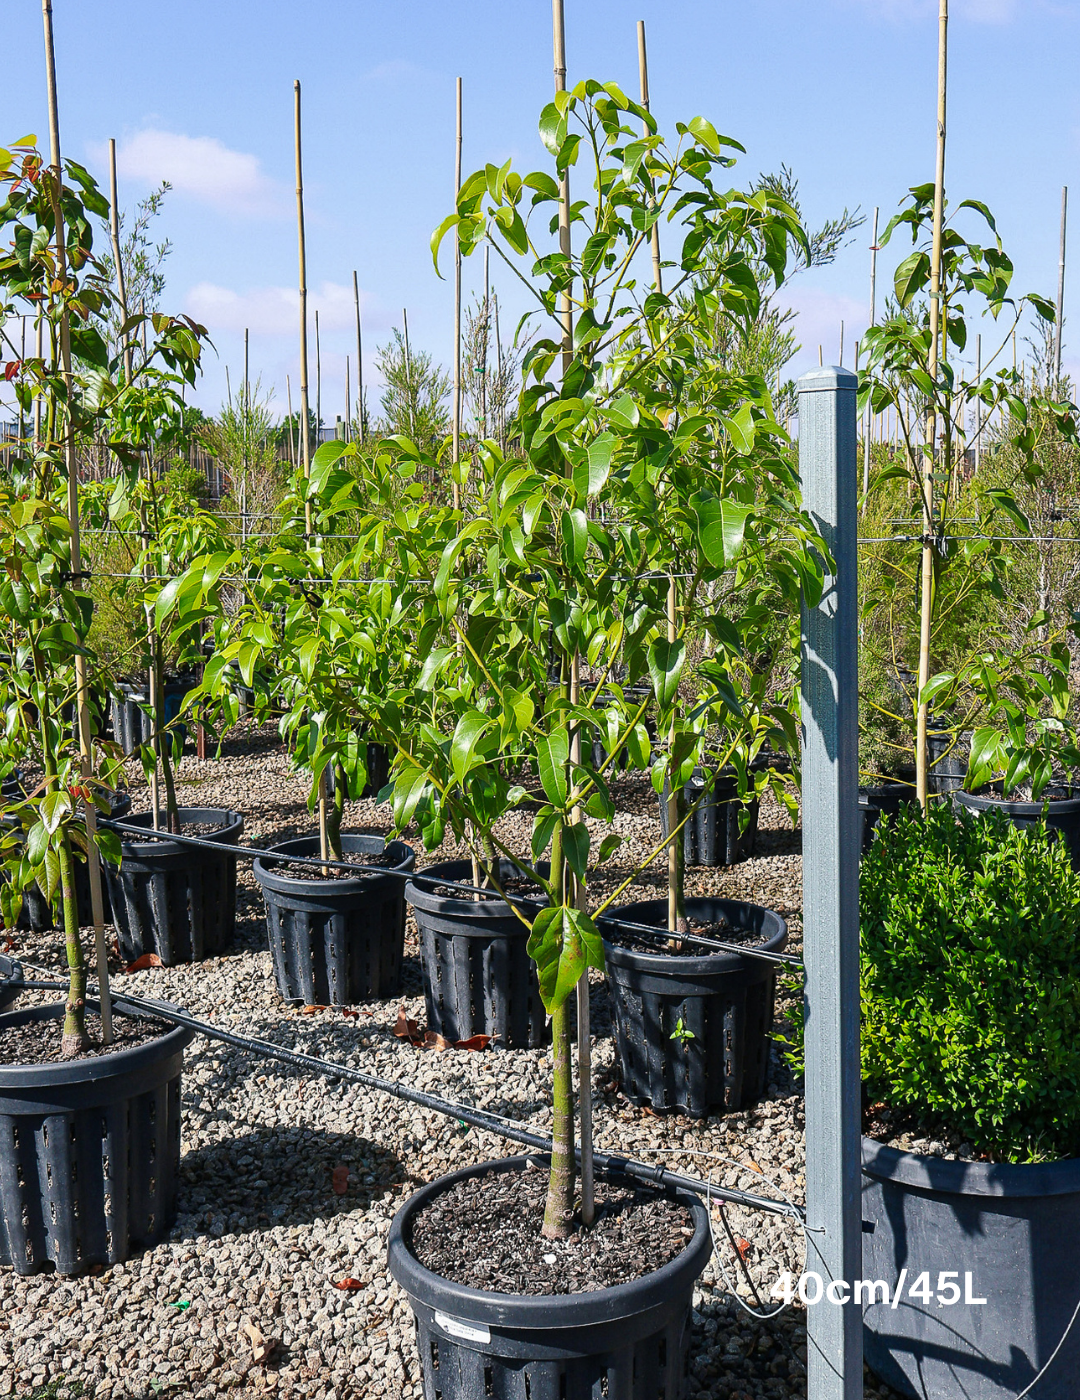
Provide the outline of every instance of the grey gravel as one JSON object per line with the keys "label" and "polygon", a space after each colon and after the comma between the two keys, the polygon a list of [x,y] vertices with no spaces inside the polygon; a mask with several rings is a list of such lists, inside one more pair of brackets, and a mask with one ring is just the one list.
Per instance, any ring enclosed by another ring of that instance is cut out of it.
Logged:
{"label": "grey gravel", "polygon": [[[168,1241],[125,1264],[73,1281],[0,1270],[0,1394],[142,1400],[154,1396],[421,1397],[411,1313],[385,1266],[386,1239],[393,1214],[416,1186],[448,1171],[514,1150],[502,1140],[365,1089],[300,1074],[197,1037],[187,1053],[183,1085],[183,1148],[178,1219]],[[125,990],[175,1001],[200,1017],[506,1115],[543,1130],[551,1127],[548,1051],[420,1052],[392,1035],[399,1008],[424,1023],[415,926],[408,920],[404,998],[357,1007],[358,1017],[327,1009],[308,1014],[282,1004],[276,993],[261,903],[249,866],[241,862],[237,944],[226,956],[197,965],[117,976]],[[613,1049],[602,979],[594,980],[594,1106],[597,1147],[659,1162],[731,1186],[804,1200],[803,1097],[774,1049],[767,1100],[749,1111],[700,1121],[652,1116],[629,1105],[612,1086]],[[748,1318],[731,1297],[715,1256],[695,1291],[689,1400],[805,1396],[805,1313],[798,1305],[767,1324]],[[184,759],[178,790],[182,804],[229,807],[246,815],[246,840],[265,845],[311,831],[306,784],[293,772],[272,731],[245,725],[231,738],[221,759]],[[688,894],[714,893],[770,905],[789,918],[792,952],[800,948],[801,863],[799,835],[776,803],[762,805],[758,855],[733,869],[688,871]],[[789,1220],[728,1209],[728,1223],[763,1299],[781,1270],[801,1271],[801,1234]],[[656,798],[643,778],[616,779],[617,828],[627,843],[598,886],[613,891],[635,860],[660,841]],[[60,967],[60,935],[19,935],[16,949],[28,961]],[[348,808],[347,829],[386,832],[387,813],[368,800]],[[626,898],[656,898],[665,888],[662,861],[638,879]],[[508,845],[527,850],[530,817],[515,812],[505,822]],[[129,771],[135,810],[148,808],[146,788],[133,765]],[[249,1325],[275,1346],[268,1357],[257,1361]],[[736,1278],[736,1257],[726,1240],[719,1248],[728,1277]],[[864,1395],[891,1400],[891,1392],[868,1377]],[[345,1193],[333,1190],[334,1169],[349,1168]],[[422,862],[463,854],[449,842]],[[738,1275],[738,1296],[753,1303],[745,1275]],[[346,1277],[361,1283],[355,1292],[334,1287]]]}

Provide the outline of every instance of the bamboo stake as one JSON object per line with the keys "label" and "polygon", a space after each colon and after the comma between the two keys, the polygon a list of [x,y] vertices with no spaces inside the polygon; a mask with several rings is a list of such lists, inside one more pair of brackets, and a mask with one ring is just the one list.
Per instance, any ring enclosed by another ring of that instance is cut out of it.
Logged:
{"label": "bamboo stake", "polygon": [[409,418],[410,436],[415,438],[415,430],[416,426],[413,402],[413,389],[410,346],[407,313],[407,308],[403,308],[403,332],[405,363],[405,378]]}
{"label": "bamboo stake", "polygon": [[[879,249],[878,238],[879,207],[875,206],[873,216],[871,251],[870,294],[870,327],[876,326],[876,260]],[[871,444],[873,433],[873,408],[868,400],[866,412],[866,423],[864,441],[863,482],[863,497],[861,505],[861,513],[865,514],[868,496],[871,455]]]}
{"label": "bamboo stake", "polygon": [[291,395],[291,380],[289,374],[286,374],[288,419],[289,423],[287,445],[291,464],[294,468],[298,465],[296,441],[294,434],[293,413]]}
{"label": "bamboo stake", "polygon": [[484,293],[482,323],[484,333],[481,354],[480,383],[481,431],[482,439],[486,440],[489,434],[488,413],[488,388],[487,381],[488,347],[490,316],[490,298],[489,245],[484,246]]}
{"label": "bamboo stake", "polygon": [[[674,837],[669,841],[667,853],[668,913],[668,930],[674,934],[679,929],[679,877],[678,838]],[[649,111],[649,90],[645,22],[639,19],[637,28],[640,103]],[[668,627],[668,641],[672,643],[676,640],[677,606],[676,580],[669,575],[667,605]],[[675,833],[679,827],[678,792],[672,774],[668,783],[667,816],[669,833]],[[651,247],[653,278],[656,291],[661,293],[661,260],[658,225],[654,224],[651,233]],[[668,741],[674,746],[675,731],[673,722]]]}
{"label": "bamboo stake", "polygon": [[818,357],[819,367],[823,367],[823,346],[819,343],[818,350]]}
{"label": "bamboo stake", "polygon": [[[103,1044],[113,1041],[111,996],[104,930],[100,864],[96,836],[96,809],[93,802],[84,798],[88,872],[95,932],[95,954]],[[62,207],[62,170],[51,0],[42,0],[50,133],[50,157],[56,184],[54,207],[57,276],[62,286],[67,280],[66,246]],[[69,313],[65,301],[60,320],[61,367],[69,402],[65,423],[65,453],[71,565],[76,580],[82,574],[76,446],[74,418],[70,407],[73,385]],[[86,659],[80,650],[75,657],[76,690],[81,772],[85,781],[92,776],[92,746]],[[85,972],[81,983],[85,988]]]}
{"label": "bamboo stake", "polygon": [[[979,474],[981,463],[982,439],[982,405],[980,397],[976,394],[974,407],[975,415],[974,471],[975,475]],[[982,367],[981,346],[981,334],[976,335],[976,385],[981,384]]]}
{"label": "bamboo stake", "polygon": [[[122,323],[128,320],[126,288],[119,228],[117,167],[116,162],[116,140],[110,137],[109,146],[110,184],[110,229],[118,299],[120,307]],[[132,360],[130,338],[129,332],[124,338],[124,360],[126,381],[130,384],[132,376]]]}
{"label": "bamboo stake", "polygon": [[[310,479],[310,447],[308,378],[306,245],[304,218],[302,168],[302,134],[301,85],[299,80],[294,80],[294,126],[299,268],[300,354],[300,409],[301,425],[299,429],[304,477]],[[320,855],[325,860],[328,856],[327,803],[325,768],[319,779],[318,796]],[[306,538],[309,543],[312,536],[312,516],[310,500],[305,499],[305,525]]]}
{"label": "bamboo stake", "polygon": [[[294,81],[295,155],[299,261],[299,322],[300,344],[300,422],[298,429],[302,466],[305,477],[310,477],[309,405],[308,392],[307,291],[306,264],[306,248],[303,199],[302,159],[301,86],[299,79]],[[312,519],[310,502],[305,502],[305,528],[309,540],[312,533]]]}
{"label": "bamboo stake", "polygon": [[[927,421],[928,450],[924,456],[922,502],[924,535],[921,576],[920,643],[918,679],[919,699],[917,714],[916,763],[917,798],[925,810],[928,798],[927,702],[921,696],[929,678],[933,582],[934,471],[937,429],[934,406],[931,398]],[[940,325],[940,295],[943,231],[946,133],[948,0],[940,0],[938,42],[937,139],[930,281],[930,340],[928,370],[930,379],[935,381],[938,371]]]}
{"label": "bamboo stake", "polygon": [[505,386],[503,382],[504,366],[499,323],[499,306],[497,292],[493,296],[494,334],[497,359],[497,372],[499,388],[498,430],[500,446],[505,446]]}
{"label": "bamboo stake", "polygon": [[323,422],[321,412],[321,361],[320,318],[319,312],[317,308],[314,313],[315,343],[316,371],[316,422],[315,426],[316,450],[322,443],[322,432]]}
{"label": "bamboo stake", "polygon": [[[41,447],[41,395],[35,395],[33,410],[33,429],[35,458]],[[36,323],[35,355],[39,363],[43,358],[43,319],[39,316]]]}
{"label": "bamboo stake", "polygon": [[1059,250],[1059,268],[1056,310],[1054,354],[1055,378],[1055,392],[1060,393],[1062,357],[1062,338],[1066,251],[1067,211],[1067,186],[1062,187]]}
{"label": "bamboo stake", "polygon": [[349,356],[346,354],[345,381],[345,415],[344,440],[349,443],[351,436],[351,377]]}
{"label": "bamboo stake", "polygon": [[365,436],[362,355],[362,335],[360,301],[357,274],[354,269],[353,281],[356,330],[357,356],[357,415],[358,441],[363,444]]}
{"label": "bamboo stake", "polygon": [[[457,476],[457,471],[460,458],[460,448],[462,413],[462,354],[461,331],[462,293],[462,255],[459,241],[455,238],[454,329],[454,367],[452,413],[452,505],[456,512],[460,507],[460,488]],[[460,76],[456,79],[456,123],[454,196],[456,209],[461,185],[463,128],[462,105],[462,80]]]}
{"label": "bamboo stake", "polygon": [[838,363],[842,367],[843,363],[844,347],[844,334],[845,328],[844,321],[841,319],[840,326],[839,351],[839,359]]}
{"label": "bamboo stake", "polygon": [[[579,1104],[581,1143],[581,1217],[586,1226],[594,1219],[594,1194],[591,1113],[591,1087],[588,971],[586,967],[577,985]],[[554,89],[556,93],[566,91],[565,30],[563,0],[552,0]],[[565,172],[561,179],[558,218],[560,252],[569,259],[571,248],[569,173]],[[564,378],[569,372],[572,362],[572,304],[568,287],[560,295],[560,320],[563,332],[561,361]],[[571,660],[570,698],[572,705],[577,703],[580,684],[580,659],[576,651]],[[571,762],[580,761],[580,725],[571,740]],[[572,1179],[574,1167],[574,1154],[571,1146],[566,1167]],[[569,1129],[573,1133],[573,1094],[570,1087]],[[571,820],[575,822],[581,819],[580,811],[574,811]]]}
{"label": "bamboo stake", "polygon": [[[637,28],[640,92],[641,105],[648,111],[650,107],[645,22],[639,19]],[[651,248],[654,286],[657,292],[662,294],[662,281],[659,228],[655,222],[651,231]]]}

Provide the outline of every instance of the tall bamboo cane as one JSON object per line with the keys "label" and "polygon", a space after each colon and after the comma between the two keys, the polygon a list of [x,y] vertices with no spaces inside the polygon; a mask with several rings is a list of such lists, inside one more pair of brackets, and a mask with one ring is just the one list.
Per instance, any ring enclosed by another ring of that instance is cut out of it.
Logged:
{"label": "tall bamboo cane", "polygon": [[[920,639],[916,749],[917,798],[925,809],[928,797],[927,703],[921,694],[929,679],[934,567],[933,563],[934,473],[937,429],[934,401],[931,397],[927,418],[927,449],[924,457],[922,487],[923,532],[921,575]],[[928,372],[931,382],[935,381],[938,371],[941,318],[940,299],[944,210],[944,188],[946,132],[948,0],[940,0],[938,38],[937,139],[930,279],[930,337]]]}
{"label": "tall bamboo cane", "polygon": [[[454,368],[452,414],[452,505],[456,512],[460,507],[460,488],[457,476],[460,453],[462,410],[462,354],[461,331],[462,291],[462,255],[459,240],[455,239],[454,344]],[[455,153],[455,210],[461,185],[462,167],[463,120],[462,111],[462,80],[460,76],[456,79],[456,130]]]}
{"label": "tall bamboo cane", "polygon": [[[74,1019],[85,1005],[85,968],[79,936],[70,844],[61,855],[63,904],[71,981],[63,1033],[62,1048],[68,1053],[80,1047],[86,1033],[79,1034]],[[62,172],[51,0],[42,0],[45,45],[56,248],[57,278],[62,288],[66,286],[67,270],[65,232],[62,207]],[[65,301],[61,311],[60,330],[61,366],[69,405],[65,420],[65,456],[72,573],[76,580],[82,576],[75,426],[72,409],[73,383],[69,312]],[[100,864],[96,836],[96,808],[91,800],[84,799],[88,871],[95,931],[95,948],[103,1042],[110,1043],[113,1039],[109,977],[104,930]],[[78,726],[82,777],[89,780],[92,772],[92,747],[86,657],[80,650],[75,657]]]}

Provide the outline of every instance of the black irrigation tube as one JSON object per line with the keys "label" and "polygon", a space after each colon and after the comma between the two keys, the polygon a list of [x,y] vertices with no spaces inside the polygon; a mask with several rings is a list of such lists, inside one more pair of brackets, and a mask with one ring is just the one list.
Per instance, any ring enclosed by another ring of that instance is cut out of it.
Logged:
{"label": "black irrigation tube", "polygon": [[[114,992],[112,1006],[159,1018],[185,1027],[212,1040],[217,1040],[266,1058],[279,1060],[302,1070],[357,1083],[545,1153],[552,1153],[552,1139],[517,1127],[482,1110],[466,1106],[340,1064],[281,1047],[267,1041],[234,1034],[165,1004]],[[785,1216],[803,1224],[806,1216],[796,1205],[728,1188],[609,1153],[596,1152],[593,1159],[599,1170],[619,1173],[646,1184],[668,1188],[682,1188],[717,1201]],[[14,969],[11,976],[0,977],[0,983],[29,990],[67,990],[67,984],[59,981],[23,981]],[[575,1148],[575,1155],[580,1161],[580,1148]]]}
{"label": "black irrigation tube", "polygon": [[[492,890],[438,877],[425,877],[423,871],[369,870],[349,862],[274,853],[260,848],[216,842],[207,839],[140,827],[122,821],[101,818],[97,825],[140,840],[163,840],[230,855],[322,870],[330,868],[347,872],[355,878],[382,879],[389,877],[407,881],[433,883],[453,890],[492,898]],[[732,952],[771,963],[802,968],[802,959],[795,955],[750,948],[689,933],[674,934],[680,942],[690,943],[716,951]],[[669,942],[672,934],[655,926],[635,923],[619,918],[618,923],[627,929]],[[535,910],[535,901],[526,896],[499,894],[498,898],[509,904]]]}

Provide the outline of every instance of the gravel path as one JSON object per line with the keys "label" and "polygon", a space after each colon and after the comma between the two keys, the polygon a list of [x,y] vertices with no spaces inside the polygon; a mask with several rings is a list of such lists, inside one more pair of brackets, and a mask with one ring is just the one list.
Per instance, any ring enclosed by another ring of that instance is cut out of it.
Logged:
{"label": "gravel path", "polygon": [[[460,1166],[508,1154],[505,1141],[371,1091],[297,1073],[197,1037],[186,1054],[179,1217],[168,1241],[123,1265],[74,1281],[0,1271],[0,1394],[147,1400],[155,1396],[283,1396],[330,1400],[422,1396],[408,1302],[384,1269],[390,1218],[416,1185]],[[288,1009],[276,994],[260,895],[247,865],[241,862],[237,942],[228,955],[202,964],[123,975],[117,981],[133,993],[167,998],[216,1023],[507,1115],[542,1130],[550,1129],[550,1054],[544,1051],[433,1052],[415,1049],[392,1033],[400,1006],[423,1025],[425,1015],[414,924],[408,921],[403,998],[343,1011]],[[774,1049],[767,1099],[751,1111],[698,1121],[653,1116],[630,1106],[612,1085],[613,1050],[606,994],[600,978],[593,984],[596,1145],[762,1193],[775,1188],[801,1203],[804,1194],[802,1098]],[[689,1400],[805,1396],[805,1313],[798,1305],[767,1324],[746,1317],[729,1293],[715,1256],[696,1290]],[[271,732],[250,730],[230,741],[221,760],[184,760],[178,791],[182,804],[229,807],[246,815],[245,839],[261,845],[311,831],[305,793]],[[763,803],[757,856],[732,869],[688,872],[687,893],[714,893],[766,904],[789,918],[792,952],[800,949],[800,838],[777,805]],[[729,1209],[728,1222],[750,1274],[767,1294],[780,1269],[802,1269],[801,1233],[788,1221]],[[627,843],[602,882],[610,890],[660,840],[656,798],[642,778],[618,779],[616,827]],[[19,935],[16,950],[29,961],[59,966],[60,935]],[[346,828],[385,831],[385,815],[370,801],[349,805]],[[639,879],[627,898],[651,898],[663,893],[665,874],[659,863]],[[506,822],[508,842],[526,850],[529,818],[513,813]],[[132,773],[134,808],[147,808],[145,785]],[[275,1346],[259,1360],[250,1327]],[[734,1279],[736,1253],[725,1243],[722,1268]],[[867,1375],[865,1396],[893,1398]],[[450,842],[422,863],[460,854]]]}

